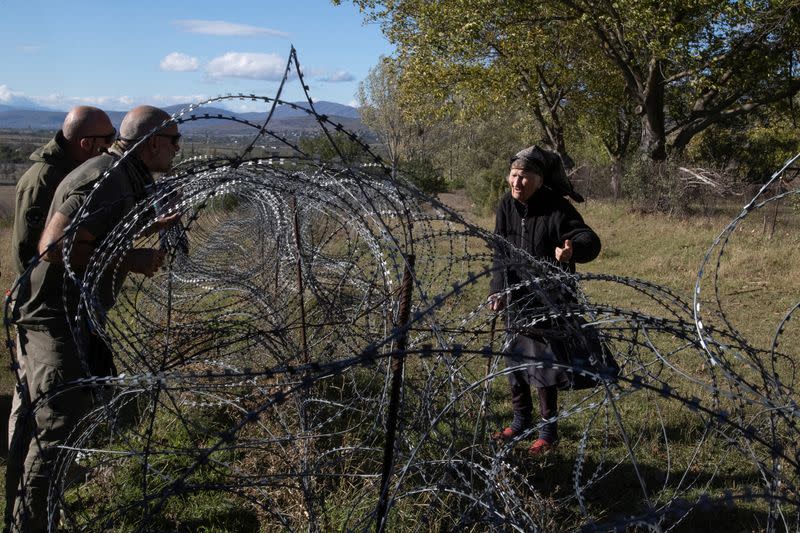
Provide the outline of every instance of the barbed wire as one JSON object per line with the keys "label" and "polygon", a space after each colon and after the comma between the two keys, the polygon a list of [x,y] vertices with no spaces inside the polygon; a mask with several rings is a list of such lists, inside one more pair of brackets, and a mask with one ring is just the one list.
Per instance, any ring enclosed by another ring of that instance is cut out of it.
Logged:
{"label": "barbed wire", "polygon": [[[170,122],[228,119],[253,128],[253,139],[240,153],[186,159],[175,166],[98,246],[85,270],[66,267],[65,288],[79,294],[79,307],[67,309],[88,377],[70,382],[33,406],[78,389],[94,392],[95,404],[63,444],[50,479],[49,508],[62,528],[79,531],[184,531],[204,527],[226,530],[450,530],[545,531],[674,530],[715,522],[718,510],[769,531],[799,528],[798,483],[800,472],[794,362],[798,332],[791,328],[800,303],[783,308],[767,343],[750,341],[725,313],[725,255],[752,214],[797,196],[797,156],[778,172],[711,245],[702,262],[691,301],[651,281],[594,273],[569,274],[514,247],[498,236],[472,224],[386,167],[357,136],[313,109],[280,100],[283,84],[295,74],[308,95],[293,48],[276,98],[242,94],[219,96],[176,113]],[[514,333],[583,343],[597,334],[611,359],[576,358],[570,363],[534,360],[525,365],[563,369],[592,381],[593,387],[562,393],[558,417],[564,438],[557,451],[542,458],[527,458],[518,444],[534,437],[537,426],[504,443],[488,437],[511,416],[505,376],[517,367],[500,365]],[[325,161],[269,128],[276,106],[287,105],[313,116],[337,156]],[[519,308],[525,309],[500,332],[486,299],[491,272],[509,267],[521,273]],[[163,248],[168,252],[166,266],[151,279],[126,275],[123,257],[135,247]],[[84,323],[114,356],[118,376],[90,377]],[[263,124],[202,110],[205,105],[246,99],[270,106]],[[158,235],[145,232],[159,216],[180,212],[182,224]],[[278,141],[286,153],[266,157],[255,154],[258,140],[266,136]],[[332,131],[362,146],[361,160],[347,160]],[[75,240],[73,227],[60,245],[68,258]],[[6,301],[6,328],[14,325],[8,309],[21,280]],[[103,215],[81,211],[76,221]]]}

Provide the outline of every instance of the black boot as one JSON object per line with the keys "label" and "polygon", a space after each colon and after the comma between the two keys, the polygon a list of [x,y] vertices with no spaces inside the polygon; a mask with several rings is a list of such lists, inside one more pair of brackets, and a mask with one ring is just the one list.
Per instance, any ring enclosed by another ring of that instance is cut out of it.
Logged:
{"label": "black boot", "polygon": [[558,440],[557,425],[556,417],[558,413],[557,404],[557,385],[536,388],[539,399],[540,409],[540,414],[543,423],[539,433],[539,438],[552,444]]}

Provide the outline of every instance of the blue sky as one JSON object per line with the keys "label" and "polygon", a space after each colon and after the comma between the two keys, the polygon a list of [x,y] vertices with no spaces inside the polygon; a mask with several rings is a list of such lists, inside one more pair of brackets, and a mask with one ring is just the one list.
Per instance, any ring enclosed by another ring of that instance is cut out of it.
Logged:
{"label": "blue sky", "polygon": [[[297,52],[314,100],[324,100],[353,105],[358,84],[381,56],[393,53],[377,24],[364,25],[362,13],[350,2],[334,7],[329,0],[199,0],[195,1],[173,0],[131,2],[122,0],[0,0],[0,104],[17,104],[29,101],[62,111],[80,103],[96,105],[104,109],[124,111],[142,102],[162,106],[196,101],[221,94],[242,92],[274,97],[292,43]],[[288,83],[282,98],[292,101],[304,99],[297,80]],[[247,102],[228,106],[238,110],[260,110],[262,106]]]}

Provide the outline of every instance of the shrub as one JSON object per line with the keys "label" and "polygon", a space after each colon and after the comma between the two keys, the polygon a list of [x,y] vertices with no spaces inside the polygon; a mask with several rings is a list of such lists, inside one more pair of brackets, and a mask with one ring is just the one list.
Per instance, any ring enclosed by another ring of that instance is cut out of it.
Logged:
{"label": "shrub", "polygon": [[26,152],[24,147],[15,148],[9,145],[4,144],[0,144],[0,162],[11,163],[28,163],[29,159],[28,154],[31,152]]}
{"label": "shrub", "polygon": [[691,196],[691,192],[680,178],[678,168],[680,164],[673,159],[659,162],[643,158],[632,158],[626,169],[622,185],[623,194],[629,199],[635,208],[648,213],[658,212],[672,214],[685,214]]}
{"label": "shrub", "polygon": [[[339,153],[344,159],[344,164],[353,164],[367,159],[362,145],[345,133],[341,132],[333,132],[329,138],[326,134],[321,134],[311,137],[302,137],[299,142],[299,147],[303,152],[312,157],[317,157],[324,161],[333,161],[340,162]],[[336,145],[334,146],[331,141]]]}
{"label": "shrub", "polygon": [[687,155],[695,161],[704,163],[715,168],[725,168],[727,172],[735,173],[738,178],[749,183],[763,184],[791,157],[800,149],[800,139],[794,126],[785,121],[772,124],[753,125],[735,124],[730,127],[712,127],[698,135],[687,148]]}
{"label": "shrub", "polygon": [[447,183],[440,171],[434,167],[433,163],[427,158],[415,158],[400,165],[401,173],[410,181],[425,193],[432,194],[447,191]]}
{"label": "shrub", "polygon": [[493,212],[496,207],[500,197],[504,193],[507,188],[507,184],[508,166],[506,161],[497,159],[491,168],[481,170],[466,178],[466,189],[468,197],[474,203],[479,214],[487,214]]}

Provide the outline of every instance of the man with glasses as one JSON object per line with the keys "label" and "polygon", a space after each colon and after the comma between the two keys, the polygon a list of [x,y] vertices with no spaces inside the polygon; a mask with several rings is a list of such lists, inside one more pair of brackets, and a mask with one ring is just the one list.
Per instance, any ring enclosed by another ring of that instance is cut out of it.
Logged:
{"label": "man with glasses", "polygon": [[[33,152],[29,158],[34,163],[19,179],[16,186],[16,206],[14,218],[11,255],[16,275],[21,276],[29,264],[38,254],[37,248],[51,201],[56,188],[65,176],[83,162],[102,153],[115,141],[116,133],[107,114],[98,108],[87,106],[78,106],[69,111],[65,118],[62,127],[50,141]],[[11,452],[17,447],[26,446],[18,440],[30,432],[17,428],[25,419],[19,415],[22,409],[21,391],[15,388],[8,425],[8,445]],[[9,461],[6,477],[11,480],[11,485],[16,485],[19,474],[15,461]],[[19,334],[16,339],[20,379],[25,384],[25,358],[20,357]]]}
{"label": "man with glasses", "polygon": [[38,254],[37,248],[49,206],[56,188],[65,176],[83,162],[100,154],[111,146],[115,139],[116,133],[107,114],[98,108],[83,106],[72,108],[67,115],[61,128],[52,140],[32,153],[30,157],[34,164],[22,175],[16,186],[16,207],[13,231],[12,248],[12,257],[17,274],[22,274],[32,259]]}
{"label": "man with glasses", "polygon": [[[169,114],[155,107],[141,106],[130,111],[121,122],[119,140],[98,157],[88,160],[67,175],[55,191],[38,249],[44,259],[32,269],[28,292],[18,299],[15,316],[20,332],[22,357],[27,357],[28,375],[31,398],[37,404],[33,415],[36,437],[29,445],[25,457],[21,490],[16,496],[12,517],[7,517],[13,531],[46,531],[57,514],[47,514],[48,488],[59,447],[91,407],[90,391],[80,387],[64,388],[65,384],[85,376],[81,364],[78,345],[86,348],[88,363],[93,375],[109,375],[115,372],[108,350],[83,324],[78,324],[79,336],[75,339],[68,320],[77,314],[78,293],[70,288],[64,293],[64,261],[68,260],[72,269],[82,275],[94,250],[135,205],[151,193],[154,182],[153,174],[167,172],[178,149],[179,132]],[[164,260],[163,250],[134,247],[126,254],[118,271],[122,277],[130,272],[153,276]],[[111,306],[122,280],[114,276],[105,276],[100,290],[103,306]],[[69,258],[62,258],[62,236],[74,229],[75,237]],[[164,230],[178,220],[178,215],[160,218],[148,231]],[[75,227],[70,226],[80,212],[81,216]]]}

